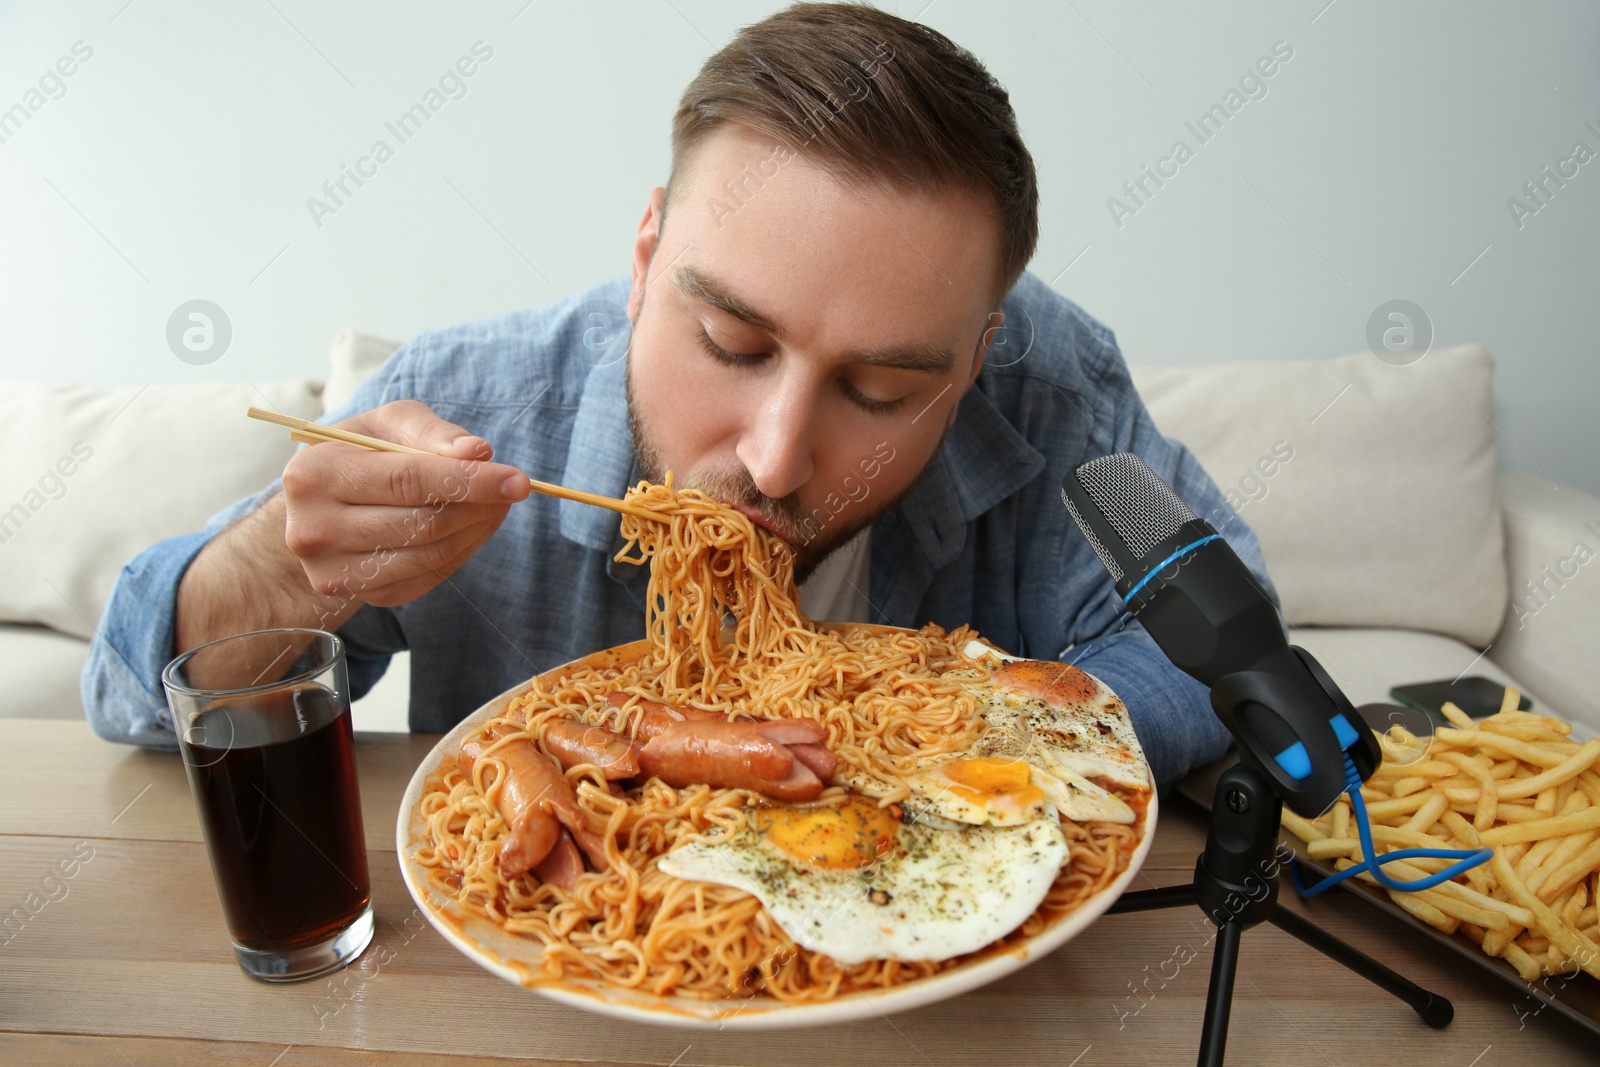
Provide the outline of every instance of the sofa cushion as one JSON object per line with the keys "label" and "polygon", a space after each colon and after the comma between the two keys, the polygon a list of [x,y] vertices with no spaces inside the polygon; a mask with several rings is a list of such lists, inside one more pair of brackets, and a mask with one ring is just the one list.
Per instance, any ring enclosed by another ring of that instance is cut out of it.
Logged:
{"label": "sofa cushion", "polygon": [[[1469,345],[1431,352],[1414,365],[1394,366],[1365,353],[1330,360],[1219,364],[1195,368],[1133,368],[1134,380],[1161,431],[1186,443],[1225,493],[1238,515],[1256,531],[1290,624],[1405,628],[1451,635],[1480,648],[1493,639],[1508,605],[1502,522],[1495,482],[1497,456],[1490,386],[1493,362],[1481,346]],[[1231,514],[1205,517],[1226,534]]]}
{"label": "sofa cushion", "polygon": [[0,704],[0,719],[23,718],[83,719],[83,709],[78,681],[90,645],[83,639],[62,634],[43,626],[0,624],[0,677],[6,678],[6,697]]}
{"label": "sofa cushion", "polygon": [[363,381],[383,363],[400,346],[398,342],[346,329],[335,336],[330,346],[330,374],[323,395],[324,411],[333,411],[343,406]]}
{"label": "sofa cushion", "polygon": [[108,389],[11,381],[0,382],[0,444],[6,457],[0,481],[0,622],[40,624],[80,638],[90,637],[121,566],[156,541],[200,528],[213,513],[276,479],[295,447],[282,429],[246,420],[248,406],[270,407],[301,418],[321,415],[321,382],[302,380],[279,383],[127,387]]}
{"label": "sofa cushion", "polygon": [[1570,488],[1553,486],[1535,474],[1515,474],[1499,478],[1506,531],[1511,605],[1492,650],[1494,657],[1534,685],[1571,718],[1600,730],[1600,657],[1595,656],[1595,643],[1600,627],[1600,499]]}
{"label": "sofa cushion", "polygon": [[1481,675],[1505,685],[1514,685],[1534,699],[1536,710],[1560,715],[1560,711],[1549,707],[1488,655],[1456,639],[1433,633],[1398,629],[1293,627],[1289,639],[1315,656],[1354,705],[1394,702],[1388,693],[1393,686]]}

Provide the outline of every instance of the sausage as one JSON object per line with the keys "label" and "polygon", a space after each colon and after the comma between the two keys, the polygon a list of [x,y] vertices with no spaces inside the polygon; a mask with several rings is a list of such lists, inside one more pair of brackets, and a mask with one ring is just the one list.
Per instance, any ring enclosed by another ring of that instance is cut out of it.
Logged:
{"label": "sausage", "polygon": [[[562,825],[570,831],[576,843],[599,869],[607,869],[603,839],[588,830],[586,819],[573,790],[558,768],[528,738],[517,738],[496,749],[493,756],[503,762],[506,779],[497,792],[496,807],[512,830],[499,852],[499,865],[505,877],[517,877],[535,867],[557,846]],[[462,746],[461,755],[466,773],[470,775],[475,761],[500,735],[501,727],[489,739],[472,738]]]}
{"label": "sausage", "polygon": [[[510,834],[502,845],[499,855],[501,871],[507,877],[519,876],[543,860],[555,846],[562,829],[554,815],[539,806],[531,772],[526,769],[534,760],[549,763],[530,742],[523,740],[504,745],[495,754],[504,764],[505,780],[496,794],[496,807],[510,829]],[[471,778],[476,761],[496,738],[473,738],[462,745],[460,759],[464,773]]]}
{"label": "sausage", "polygon": [[[703,753],[692,757],[683,749],[691,733],[681,733],[670,743],[657,746],[651,759],[662,780],[677,786],[692,770],[690,761],[711,761],[709,765],[720,769],[706,772],[722,776],[716,780],[704,779],[704,784],[757,789],[782,799],[789,793],[811,794],[810,776],[826,781],[835,773],[839,759],[821,743],[827,736],[825,728],[811,719],[755,720],[739,717],[728,719],[718,713],[691,707],[673,707],[640,697],[633,708],[632,733],[646,746],[678,723],[748,724],[757,728],[758,735],[787,748],[791,760],[798,760],[809,776],[781,770],[785,763],[764,746],[756,745],[766,761],[760,768],[754,785],[747,774],[736,787],[729,778],[729,768],[739,759],[726,749],[713,756]],[[608,696],[608,705],[623,708],[635,695],[617,690]],[[643,753],[640,749],[641,768],[650,773]],[[741,735],[727,734],[728,745]],[[700,784],[684,780],[680,784]]]}
{"label": "sausage", "polygon": [[[641,743],[647,742],[675,723],[687,721],[705,721],[724,722],[728,721],[722,714],[691,707],[671,707],[656,701],[640,698],[631,713],[630,720],[631,732],[636,740]],[[614,691],[608,696],[607,703],[613,707],[624,707],[634,695],[621,691]]]}
{"label": "sausage", "polygon": [[838,758],[821,743],[827,736],[826,729],[817,722],[807,719],[763,721],[757,724],[758,731],[769,739],[785,745],[794,758],[824,781],[832,777],[838,765]]}
{"label": "sausage", "polygon": [[762,735],[781,744],[790,745],[819,743],[827,737],[826,730],[821,724],[809,719],[762,720],[754,724]]}
{"label": "sausage", "polygon": [[789,750],[799,762],[805,765],[821,779],[825,781],[831,778],[837,769],[838,760],[837,756],[821,744],[808,743],[789,744]]}
{"label": "sausage", "polygon": [[533,868],[533,872],[541,881],[569,889],[574,886],[578,877],[585,872],[583,859],[569,833],[563,829],[555,846],[544,859]]}
{"label": "sausage", "polygon": [[577,815],[576,819],[561,818],[563,823],[577,846],[588,859],[591,866],[598,871],[609,871],[609,860],[606,853],[604,836],[589,830],[586,825],[581,825],[582,811],[574,805],[573,812]]}
{"label": "sausage", "polygon": [[606,779],[611,780],[633,777],[639,773],[638,746],[624,737],[611,731],[570,720],[555,720],[546,724],[542,737],[545,745],[567,770],[580,764],[592,764],[598,767]]}
{"label": "sausage", "polygon": [[[639,752],[642,772],[675,787],[704,784],[716,787],[749,789],[780,800],[802,801],[815,799],[822,792],[823,781],[782,743],[766,735],[765,731],[774,727],[781,736],[799,736],[783,728],[799,722],[769,723],[689,721],[674,723],[650,739]],[[802,731],[808,739],[815,740],[814,731]],[[822,730],[819,724],[811,723],[815,731]]]}

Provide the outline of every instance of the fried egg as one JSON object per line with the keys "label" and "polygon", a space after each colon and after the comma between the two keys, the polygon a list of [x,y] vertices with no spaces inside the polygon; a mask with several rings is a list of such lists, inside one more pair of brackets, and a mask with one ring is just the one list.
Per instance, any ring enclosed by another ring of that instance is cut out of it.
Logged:
{"label": "fried egg", "polygon": [[874,959],[940,960],[975,951],[1014,930],[1040,905],[1068,855],[1067,841],[1054,814],[1014,826],[960,825],[951,830],[920,821],[902,822],[895,807],[881,808],[870,798],[853,795],[842,805],[759,808],[752,827],[680,846],[657,861],[661,870],[674,877],[731,886],[757,897],[773,920],[797,943],[847,965]]}
{"label": "fried egg", "polygon": [[[1017,660],[976,642],[965,650],[969,657],[1003,659],[1004,664],[991,672],[975,669],[966,685],[977,701],[988,728],[966,752],[931,759],[904,777],[912,795],[905,801],[916,817],[944,825],[1016,826],[1055,812],[1077,822],[1102,821],[1131,825],[1137,818],[1135,810],[1102,782],[1136,791],[1149,790],[1147,763],[1123,703],[1105,685],[1079,669],[1060,662]],[[844,778],[853,788],[871,793],[873,781],[860,774]]]}
{"label": "fried egg", "polygon": [[1055,814],[1055,806],[1039,782],[1034,768],[1022,760],[993,755],[946,760],[908,775],[905,779],[915,799],[911,807],[919,814],[931,813],[950,821],[974,825],[1014,826]]}

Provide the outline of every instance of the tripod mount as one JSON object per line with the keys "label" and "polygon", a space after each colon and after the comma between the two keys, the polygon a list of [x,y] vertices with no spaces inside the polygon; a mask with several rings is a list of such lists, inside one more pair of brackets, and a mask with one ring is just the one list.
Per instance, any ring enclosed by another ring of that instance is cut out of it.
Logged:
{"label": "tripod mount", "polygon": [[1198,905],[1217,929],[1198,1060],[1201,1067],[1218,1067],[1223,1063],[1240,945],[1244,931],[1266,921],[1407,1003],[1429,1027],[1443,1028],[1453,1019],[1453,1007],[1447,999],[1427,990],[1278,904],[1280,858],[1277,846],[1283,799],[1273,790],[1271,779],[1244,761],[1224,771],[1217,782],[1205,850],[1197,860],[1192,884],[1127,893],[1109,909],[1113,914]]}

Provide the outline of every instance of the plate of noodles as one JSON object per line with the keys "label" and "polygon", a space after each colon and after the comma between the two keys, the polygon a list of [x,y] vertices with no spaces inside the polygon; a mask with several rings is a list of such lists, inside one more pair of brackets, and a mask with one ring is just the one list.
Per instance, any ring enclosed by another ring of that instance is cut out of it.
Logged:
{"label": "plate of noodles", "polygon": [[415,772],[400,806],[396,835],[405,884],[431,923],[455,947],[493,973],[565,1004],[637,1022],[756,1029],[836,1023],[917,1007],[990,983],[1063,945],[1100,916],[1133,878],[1150,848],[1158,810],[1152,779],[1123,705],[1099,680],[1064,664],[1011,658],[970,631],[814,623],[800,612],[789,550],[738,513],[696,493],[673,491],[669,483],[635,488],[627,499],[662,519],[623,515],[624,557],[651,566],[646,637],[551,669],[488,702],[446,734]]}

